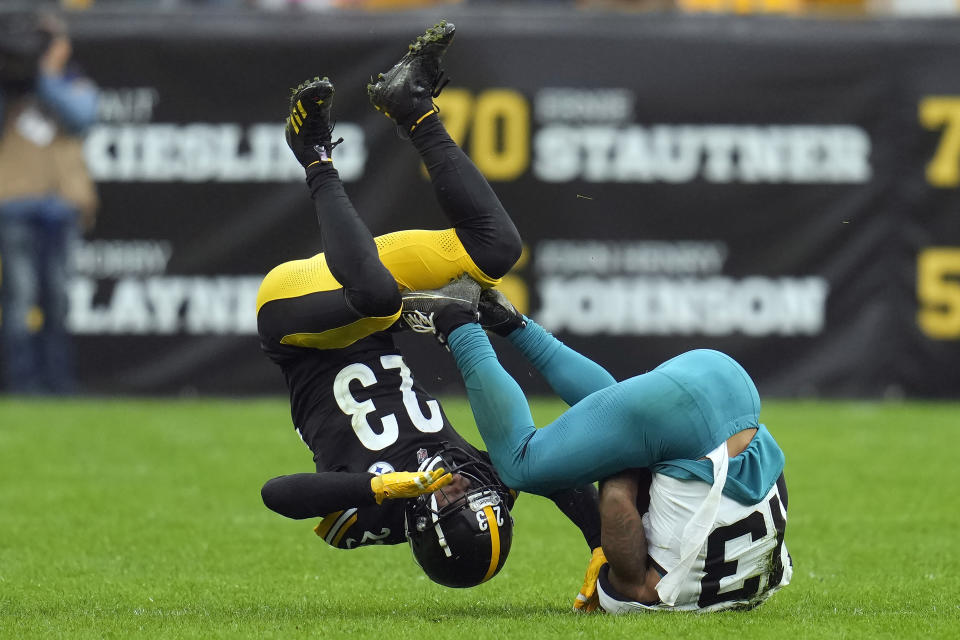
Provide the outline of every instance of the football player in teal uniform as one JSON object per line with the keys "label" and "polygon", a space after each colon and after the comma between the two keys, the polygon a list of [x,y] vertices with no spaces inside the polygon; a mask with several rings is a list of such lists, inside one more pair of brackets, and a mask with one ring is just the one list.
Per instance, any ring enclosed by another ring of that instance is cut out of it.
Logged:
{"label": "football player in teal uniform", "polygon": [[[655,609],[707,611],[755,606],[790,581],[793,566],[784,544],[787,496],[783,474],[784,454],[766,427],[759,422],[760,398],[748,373],[727,354],[703,349],[684,353],[643,374],[618,382],[596,363],[563,344],[535,322],[517,312],[499,292],[469,285],[465,277],[454,286],[404,295],[404,313],[418,314],[421,331],[436,333],[449,346],[463,377],[477,424],[500,477],[512,488],[543,494],[599,480],[603,549],[595,552],[575,608],[595,609],[598,601],[607,612],[623,612]],[[484,328],[504,336],[535,367],[570,408],[556,420],[540,429],[535,426],[521,388],[499,363]]]}

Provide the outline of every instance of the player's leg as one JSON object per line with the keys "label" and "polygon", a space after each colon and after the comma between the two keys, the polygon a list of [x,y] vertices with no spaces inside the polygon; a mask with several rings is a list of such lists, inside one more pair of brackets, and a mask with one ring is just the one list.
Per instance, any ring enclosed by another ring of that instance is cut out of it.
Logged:
{"label": "player's leg", "polygon": [[503,276],[519,258],[521,247],[519,233],[490,185],[472,162],[449,135],[440,119],[433,101],[443,86],[441,60],[454,35],[454,25],[442,21],[415,41],[400,61],[367,88],[373,105],[398,124],[402,133],[410,138],[427,168],[438,202],[453,226],[456,239],[485,278],[479,280],[494,280]]}
{"label": "player's leg", "polygon": [[438,115],[432,114],[415,129],[411,137],[428,170],[437,200],[466,250],[478,267],[491,278],[499,278],[506,274],[519,258],[522,247],[519,233],[493,189],[474,164],[448,134]]}
{"label": "player's leg", "polygon": [[571,408],[556,421],[540,429],[535,428],[525,396],[519,386],[500,364],[483,330],[477,324],[466,324],[451,332],[447,340],[464,379],[469,400],[478,428],[495,466],[506,484],[515,489],[546,495],[561,489],[593,482],[625,469],[650,465],[651,457],[646,449],[643,425],[633,423],[621,397],[610,397],[601,390]]}
{"label": "player's leg", "polygon": [[[700,458],[742,427],[756,424],[756,414],[752,412],[752,399],[745,395],[720,409],[707,406],[710,394],[723,395],[724,388],[704,391],[696,377],[705,375],[708,382],[727,376],[723,359],[698,357],[694,358],[706,371],[681,380],[660,371],[640,375],[602,389],[584,398],[552,423],[536,430],[524,396],[516,382],[502,369],[480,325],[469,323],[450,331],[447,341],[463,376],[480,433],[499,472],[510,487],[542,494],[562,488],[596,481],[627,468],[647,467],[666,460]],[[677,373],[676,363],[669,370]]]}
{"label": "player's leg", "polygon": [[347,300],[361,314],[373,316],[386,315],[399,307],[400,301],[395,282],[378,257],[375,243],[369,231],[358,215],[345,191],[333,161],[333,149],[342,140],[332,141],[331,110],[335,88],[327,78],[302,83],[295,91],[291,99],[291,117],[287,122],[286,135],[288,143],[305,168],[306,178],[321,229],[323,250],[327,266],[333,275],[343,286]]}
{"label": "player's leg", "polygon": [[75,391],[73,344],[67,331],[68,299],[67,287],[70,276],[70,254],[78,233],[76,222],[79,213],[73,206],[57,198],[44,199],[42,212],[43,222],[39,233],[42,239],[38,247],[38,258],[40,281],[40,303],[43,310],[44,320],[40,335],[38,355],[41,365],[40,370],[46,390],[57,393],[69,393]]}
{"label": "player's leg", "polygon": [[293,261],[280,265],[267,275],[258,294],[257,309],[260,334],[289,345],[318,348],[342,348],[373,332],[387,328],[400,316],[400,298],[396,282],[379,258],[376,244],[348,198],[333,162],[333,149],[341,141],[333,142],[330,115],[334,90],[329,80],[316,78],[297,87],[291,99],[291,112],[286,129],[287,143],[305,169],[307,182],[321,230],[322,253],[310,259]]}
{"label": "player's leg", "polygon": [[506,484],[515,489],[526,489],[521,484],[524,479],[521,467],[524,463],[527,444],[537,431],[525,395],[517,383],[501,366],[485,332],[476,323],[466,323],[450,331],[446,340],[463,377],[469,401],[479,430],[496,469]]}
{"label": "player's leg", "polygon": [[[600,405],[600,411],[574,411],[608,389],[603,389],[579,403],[552,425],[539,430],[535,427],[525,396],[516,382],[501,366],[484,330],[476,321],[476,307],[480,292],[476,284],[464,277],[437,291],[404,293],[404,313],[430,320],[420,330],[430,330],[448,345],[462,374],[477,425],[496,467],[506,484],[515,489],[549,495],[559,490],[590,483],[624,468],[646,466],[642,462],[622,464],[614,457],[625,449],[613,436],[623,436],[622,430],[603,423],[618,420],[613,411]],[[473,296],[465,295],[467,285],[473,285]],[[543,437],[549,429],[551,436]]]}
{"label": "player's leg", "polygon": [[567,346],[532,320],[522,315],[506,297],[503,293],[495,289],[488,289],[481,292],[478,305],[480,325],[486,330],[497,334],[509,340],[514,346],[545,378],[553,391],[569,405],[575,404],[591,393],[616,383],[614,377],[597,363]]}
{"label": "player's leg", "polygon": [[386,316],[394,313],[400,308],[400,299],[396,281],[381,261],[373,237],[355,210],[344,189],[337,171],[331,162],[325,162],[308,169],[308,179],[317,216],[321,228],[323,252],[327,267],[343,288],[346,299],[357,312],[364,316]]}
{"label": "player's leg", "polygon": [[[448,342],[463,377],[477,426],[498,471],[511,488],[544,494],[563,488],[596,481],[624,469],[647,466],[657,461],[658,443],[647,431],[650,425],[634,421],[630,403],[624,403],[624,393],[610,394],[618,385],[596,392],[568,410],[554,422],[540,429],[535,427],[525,398],[519,386],[499,364],[486,336],[478,325],[468,323],[450,333]],[[663,389],[648,389],[644,395]]]}
{"label": "player's leg", "polygon": [[582,403],[574,406],[553,423],[540,429],[535,427],[525,398],[520,388],[499,364],[489,343],[480,348],[485,335],[478,327],[476,331],[458,330],[449,335],[449,343],[462,373],[470,402],[479,431],[498,471],[506,483],[513,488],[545,495],[561,489],[596,481],[623,469],[651,463],[646,455],[632,457],[627,455],[632,434],[626,433],[625,424],[616,422],[617,407],[613,403],[596,401],[589,403],[590,410],[575,411]]}
{"label": "player's leg", "polygon": [[32,392],[39,390],[38,364],[29,325],[29,314],[38,297],[38,281],[36,263],[34,211],[36,206],[35,200],[4,203],[0,208],[0,258],[2,262],[2,281],[0,285],[0,303],[3,313],[0,329],[0,364],[3,373],[1,381],[6,391],[15,393]]}

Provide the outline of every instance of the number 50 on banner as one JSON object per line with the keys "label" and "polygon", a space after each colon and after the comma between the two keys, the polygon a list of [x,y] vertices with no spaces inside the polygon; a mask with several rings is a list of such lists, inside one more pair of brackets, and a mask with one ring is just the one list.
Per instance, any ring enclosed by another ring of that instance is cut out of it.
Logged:
{"label": "number 50 on banner", "polygon": [[917,263],[917,295],[920,306],[917,316],[918,327],[930,338],[943,340],[960,339],[960,247],[927,247],[919,253]]}

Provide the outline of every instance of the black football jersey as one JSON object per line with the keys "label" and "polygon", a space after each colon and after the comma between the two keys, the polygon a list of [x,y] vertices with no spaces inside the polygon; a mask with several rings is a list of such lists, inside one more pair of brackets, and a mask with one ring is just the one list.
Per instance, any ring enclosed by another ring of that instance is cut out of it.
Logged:
{"label": "black football jersey", "polygon": [[[483,458],[489,458],[469,444],[453,429],[439,404],[413,378],[390,333],[377,332],[344,349],[322,350],[263,344],[264,350],[282,369],[289,387],[293,423],[300,436],[312,452],[317,471],[366,472],[381,473],[396,470],[415,470],[422,459],[438,450],[444,441]],[[387,500],[383,505],[350,509],[327,516],[317,528],[317,534],[335,547],[352,548],[369,544],[393,544],[405,541],[403,526],[404,500]]]}

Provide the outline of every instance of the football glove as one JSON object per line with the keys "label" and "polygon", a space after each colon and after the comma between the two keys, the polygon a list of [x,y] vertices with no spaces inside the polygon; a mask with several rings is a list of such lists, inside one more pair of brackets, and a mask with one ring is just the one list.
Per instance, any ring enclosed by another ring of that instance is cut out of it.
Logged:
{"label": "football glove", "polygon": [[452,481],[452,475],[441,468],[429,471],[419,471],[415,472],[397,471],[375,476],[369,481],[377,503],[381,505],[384,499],[407,498],[413,498],[427,493],[431,493],[448,484]]}
{"label": "football glove", "polygon": [[517,329],[526,327],[526,319],[514,306],[503,293],[495,289],[486,289],[481,292],[478,308],[481,326],[486,330],[505,337]]}
{"label": "football glove", "polygon": [[595,611],[599,605],[599,598],[597,592],[597,582],[600,569],[607,562],[602,547],[597,547],[593,551],[586,573],[583,584],[575,599],[573,606],[574,611],[579,613]]}

